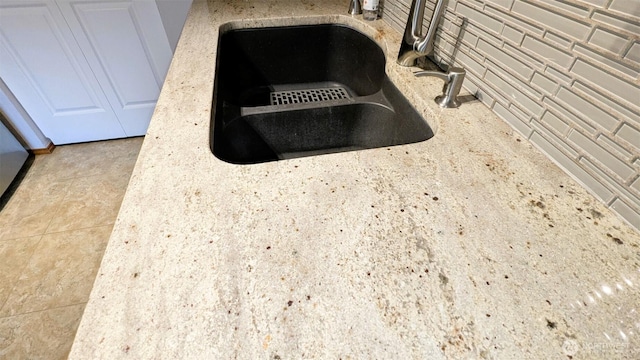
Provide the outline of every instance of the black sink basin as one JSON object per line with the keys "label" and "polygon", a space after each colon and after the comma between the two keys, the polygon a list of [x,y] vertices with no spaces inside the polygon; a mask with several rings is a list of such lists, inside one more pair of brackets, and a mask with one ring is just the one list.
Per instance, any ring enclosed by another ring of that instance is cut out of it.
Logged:
{"label": "black sink basin", "polygon": [[432,130],[387,77],[384,70],[385,56],[379,46],[368,37],[346,26],[328,24],[284,27],[229,30],[220,35],[213,102],[211,148],[218,159],[237,164],[249,164],[330,153],[412,143],[426,140],[433,136]]}

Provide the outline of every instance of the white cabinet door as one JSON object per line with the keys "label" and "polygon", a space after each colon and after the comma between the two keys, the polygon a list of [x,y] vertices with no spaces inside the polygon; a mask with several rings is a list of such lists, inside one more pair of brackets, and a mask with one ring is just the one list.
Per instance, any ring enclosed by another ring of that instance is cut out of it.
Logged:
{"label": "white cabinet door", "polygon": [[127,136],[144,135],[151,117],[172,58],[172,52],[156,5],[154,0],[56,0],[72,31],[84,53],[95,75],[98,79]]}
{"label": "white cabinet door", "polygon": [[101,88],[56,5],[51,0],[24,0],[14,1],[0,0],[0,76],[43,132],[47,136],[56,144],[60,144],[122,137],[127,136]]}
{"label": "white cabinet door", "polygon": [[141,135],[145,134],[172,57],[172,53],[154,0],[0,0],[0,76],[43,132],[56,144],[81,142]]}

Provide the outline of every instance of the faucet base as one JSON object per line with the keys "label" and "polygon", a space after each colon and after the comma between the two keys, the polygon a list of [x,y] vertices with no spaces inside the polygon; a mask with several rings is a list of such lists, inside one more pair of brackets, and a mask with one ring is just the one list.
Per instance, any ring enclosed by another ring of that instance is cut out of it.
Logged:
{"label": "faucet base", "polygon": [[437,104],[442,108],[458,108],[461,104],[457,97],[451,98],[445,95],[440,95],[436,97],[435,98],[434,100],[436,104]]}
{"label": "faucet base", "polygon": [[408,58],[402,59],[404,58],[398,58],[397,63],[398,64],[405,67],[411,67],[415,66],[416,63],[415,58]]}
{"label": "faucet base", "polygon": [[425,55],[418,55],[415,51],[403,49],[406,47],[410,47],[403,42],[401,45],[401,49],[397,61],[399,65],[407,67],[412,67],[417,65],[417,59]]}
{"label": "faucet base", "polygon": [[360,2],[360,0],[351,0],[348,12],[351,15],[357,15],[362,14],[362,8]]}

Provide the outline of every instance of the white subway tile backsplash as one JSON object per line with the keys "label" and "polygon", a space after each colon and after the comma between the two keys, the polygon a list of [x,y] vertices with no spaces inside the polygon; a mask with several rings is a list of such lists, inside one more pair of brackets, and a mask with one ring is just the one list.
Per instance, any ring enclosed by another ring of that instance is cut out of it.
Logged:
{"label": "white subway tile backsplash", "polygon": [[640,74],[640,67],[633,68],[614,59],[612,59],[589,48],[581,44],[577,44],[574,48],[574,52],[585,56],[585,60],[592,62],[598,63],[598,65],[604,65],[608,66],[611,70],[619,72],[622,77],[627,76],[627,80],[632,81]]}
{"label": "white subway tile backsplash", "polygon": [[545,59],[550,63],[556,64],[562,67],[566,68],[570,67],[574,60],[571,54],[552,45],[527,35],[524,39],[522,45],[524,48]]}
{"label": "white subway tile backsplash", "polygon": [[612,203],[611,208],[619,214],[628,222],[633,226],[640,229],[640,211],[633,208],[619,199],[617,199]]}
{"label": "white subway tile backsplash", "polygon": [[640,130],[631,126],[631,125],[624,123],[616,133],[616,135],[626,141],[633,146],[640,150]]}
{"label": "white subway tile backsplash", "polygon": [[476,49],[481,52],[487,54],[486,56],[499,64],[505,68],[513,71],[525,79],[529,79],[533,75],[533,70],[529,65],[524,63],[516,58],[504,52],[482,39],[479,39]]}
{"label": "white subway tile backsplash", "polygon": [[633,154],[608,137],[602,134],[597,137],[596,141],[605,147],[607,147],[613,151],[617,152],[619,156],[618,157],[626,160],[632,158]]}
{"label": "white subway tile backsplash", "polygon": [[632,182],[631,187],[632,188],[636,190],[638,192],[640,192],[640,176],[636,178],[634,182]]}
{"label": "white subway tile backsplash", "polygon": [[557,93],[556,100],[557,100],[565,105],[571,110],[578,114],[582,115],[583,119],[588,119],[592,122],[599,125],[607,130],[612,131],[616,128],[619,122],[616,118],[593,104],[572,92],[566,88],[562,87]]}
{"label": "white subway tile backsplash", "polygon": [[557,132],[562,135],[566,135],[571,128],[568,124],[550,111],[546,111],[540,120],[549,127]]}
{"label": "white subway tile backsplash", "polygon": [[485,55],[479,52],[474,48],[469,48],[469,49],[468,53],[478,59],[484,59],[485,57]]}
{"label": "white subway tile backsplash", "polygon": [[536,100],[531,98],[514,86],[513,86],[511,81],[504,80],[503,77],[490,70],[485,74],[484,79],[495,88],[500,90],[509,101],[510,102],[517,102],[533,116],[540,116],[543,110],[543,108]]}
{"label": "white subway tile backsplash", "polygon": [[571,158],[577,159],[579,157],[579,153],[574,149],[564,140],[565,136],[558,136],[557,133],[550,129],[543,123],[535,119],[531,121],[532,129],[537,133],[543,136],[555,146],[558,149]]}
{"label": "white subway tile backsplash", "polygon": [[636,41],[632,45],[627,52],[625,56],[625,59],[638,63],[640,63],[640,43]]}
{"label": "white subway tile backsplash", "polygon": [[547,66],[545,72],[546,74],[559,81],[559,83],[568,84],[572,83],[572,78],[565,73],[567,72],[557,70],[553,67],[551,66]]}
{"label": "white subway tile backsplash", "polygon": [[387,13],[390,15],[385,15],[385,21],[389,24],[395,29],[399,32],[402,33],[404,32],[403,26],[405,25],[406,19],[404,23],[400,18],[401,17],[397,17],[395,13],[388,11]]}
{"label": "white subway tile backsplash", "polygon": [[[623,34],[640,34],[640,22],[634,21],[630,21],[622,17],[615,15],[612,13],[608,13],[601,11],[596,11],[590,18],[604,24],[606,24],[616,28]],[[630,0],[624,0],[627,1],[632,1]]]}
{"label": "white subway tile backsplash", "polygon": [[608,204],[614,197],[614,193],[600,182],[600,181],[577,164],[574,158],[569,157],[562,152],[548,140],[537,132],[534,132],[529,139],[534,144],[544,153],[548,155],[554,162],[587,188],[598,198],[603,202]]}
{"label": "white subway tile backsplash", "polygon": [[591,27],[586,23],[573,19],[567,17],[560,13],[554,12],[545,8],[534,5],[523,0],[515,2],[511,10],[515,13],[539,23],[545,25],[546,28],[556,30],[560,33],[562,33],[579,40],[585,39],[589,33]]}
{"label": "white subway tile backsplash", "polygon": [[572,40],[566,38],[556,34],[554,32],[548,31],[544,34],[544,39],[548,42],[553,43],[557,46],[565,50],[569,50],[573,42]]}
{"label": "white subway tile backsplash", "polygon": [[455,40],[466,44],[469,46],[475,47],[477,44],[479,37],[478,35],[470,31],[466,31],[466,29],[463,30],[454,32],[458,35]]}
{"label": "white subway tile backsplash", "polygon": [[456,56],[456,60],[464,66],[466,70],[476,74],[478,77],[483,77],[486,69],[481,62],[483,60],[477,60],[463,52],[459,52]]}
{"label": "white subway tile backsplash", "polygon": [[496,103],[496,99],[502,98],[500,97],[502,96],[498,95],[497,95],[488,88],[485,87],[481,88],[479,87],[474,94],[478,100],[482,102],[486,107],[492,108],[495,103]]}
{"label": "white subway tile backsplash", "polygon": [[505,68],[497,64],[491,59],[487,58],[485,62],[489,69],[502,70],[497,73],[504,79],[509,79],[512,85],[525,94],[534,99],[541,99],[543,94],[534,87],[533,87],[528,79],[524,79],[520,77],[515,75],[513,69]]}
{"label": "white subway tile backsplash", "polygon": [[563,10],[576,15],[580,17],[585,17],[589,14],[589,10],[587,7],[580,5],[576,5],[567,2],[555,0],[538,0],[538,2],[543,3],[547,5],[552,8],[558,9],[559,10]]}
{"label": "white subway tile backsplash", "polygon": [[489,4],[493,4],[507,10],[511,9],[512,6],[515,0],[487,0],[486,3]]}
{"label": "white subway tile backsplash", "polygon": [[492,108],[495,103],[497,99],[503,102],[503,103],[507,103],[503,96],[494,91],[488,86],[478,77],[474,74],[468,71],[465,78],[465,87],[480,101],[488,107]]}
{"label": "white subway tile backsplash", "polygon": [[489,86],[485,80],[480,87],[480,89],[485,95],[489,95],[495,102],[483,101],[488,107],[492,108],[495,103],[496,101],[506,106],[510,102],[506,95],[501,92],[497,91],[494,87]]}
{"label": "white subway tile backsplash", "polygon": [[476,37],[481,38],[499,47],[502,46],[503,42],[501,38],[494,34],[489,33],[482,28],[472,23],[467,23],[465,31],[476,35]]}
{"label": "white subway tile backsplash", "polygon": [[454,52],[456,47],[455,46],[454,41],[450,36],[446,34],[436,35],[435,45],[440,49],[439,55],[447,60],[446,62],[448,63]]}
{"label": "white subway tile backsplash", "polygon": [[578,128],[589,134],[594,135],[598,132],[590,120],[586,120],[582,117],[575,114],[565,108],[550,97],[545,97],[543,101],[544,105],[548,108],[553,109],[556,114],[560,114],[561,117],[566,120],[571,124],[572,128]]}
{"label": "white subway tile backsplash", "polygon": [[524,62],[534,69],[541,69],[544,67],[544,63],[540,59],[540,57],[535,54],[531,55],[522,51],[522,47],[516,46],[510,45],[512,44],[505,43],[503,47],[504,51],[515,57],[521,61]]}
{"label": "white subway tile backsplash", "polygon": [[635,0],[612,0],[612,1],[608,9],[616,11],[626,16],[634,17],[637,21],[640,21],[640,8],[638,2]]}
{"label": "white subway tile backsplash", "polygon": [[528,123],[524,121],[512,112],[505,107],[499,103],[496,103],[493,108],[494,112],[500,117],[508,123],[517,131],[525,137],[527,138],[531,135],[532,130]]}
{"label": "white subway tile backsplash", "polygon": [[492,17],[487,15],[480,11],[459,2],[456,6],[457,14],[468,18],[472,21],[486,29],[490,30],[498,34],[502,31],[502,22]]}
{"label": "white subway tile backsplash", "polygon": [[502,34],[504,38],[510,40],[516,44],[519,45],[522,41],[524,38],[524,32],[521,31],[511,26],[505,24]]}
{"label": "white subway tile backsplash", "polygon": [[544,91],[548,95],[554,95],[559,85],[555,81],[544,75],[538,72],[536,72],[531,79],[531,83]]}
{"label": "white subway tile backsplash", "polygon": [[620,53],[625,47],[627,45],[628,39],[625,37],[612,32],[601,28],[594,29],[594,31],[589,40],[589,43],[616,54]]}
{"label": "white subway tile backsplash", "polygon": [[604,172],[597,166],[588,159],[584,158],[580,158],[580,163],[584,165],[586,169],[587,169],[603,181],[603,184],[616,193],[616,196],[624,201],[629,203],[636,204],[640,202],[640,197],[631,187],[627,186],[622,186],[615,180],[610,176]]}
{"label": "white subway tile backsplash", "polygon": [[495,8],[491,6],[487,5],[485,8],[485,12],[492,15],[497,18],[501,19],[505,22],[528,33],[532,34],[536,34],[542,36],[545,31],[541,25],[535,21],[524,18],[511,15],[511,12],[505,12],[505,10],[500,8]]}
{"label": "white subway tile backsplash", "polygon": [[636,112],[620,104],[620,99],[616,99],[615,94],[608,92],[600,92],[577,80],[572,86],[572,90],[578,95],[602,109],[606,109],[610,113],[624,121],[626,121],[640,125],[640,116],[636,110]]}
{"label": "white subway tile backsplash", "polygon": [[634,84],[624,81],[617,76],[580,59],[577,59],[575,65],[571,68],[571,72],[579,76],[587,82],[591,83],[615,94],[633,106],[640,107],[638,101],[640,98],[640,87]]}
{"label": "white subway tile backsplash", "polygon": [[610,0],[577,0],[578,2],[582,2],[582,3],[591,5],[596,6],[601,8]]}
{"label": "white subway tile backsplash", "polygon": [[508,108],[510,112],[511,112],[528,123],[531,121],[531,115],[529,114],[525,111],[520,109],[518,104],[511,103]]}
{"label": "white subway tile backsplash", "polygon": [[[593,193],[598,198],[640,230],[640,203],[640,39],[640,0],[449,0],[445,20],[441,25],[435,57],[467,68],[468,74],[464,86],[497,114]],[[406,22],[410,0],[385,0],[383,19],[402,32]],[[432,10],[426,10],[425,23],[429,21]],[[428,8],[433,9],[434,0],[428,0]]]}
{"label": "white subway tile backsplash", "polygon": [[585,151],[585,153],[603,165],[622,179],[625,180],[629,179],[635,172],[633,168],[612,154],[592,140],[578,131],[572,129],[567,138],[577,146]]}

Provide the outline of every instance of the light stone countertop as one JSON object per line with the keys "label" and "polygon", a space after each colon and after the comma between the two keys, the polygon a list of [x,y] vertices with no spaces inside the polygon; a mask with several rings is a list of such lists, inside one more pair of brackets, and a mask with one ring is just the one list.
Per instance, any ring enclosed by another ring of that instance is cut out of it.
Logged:
{"label": "light stone countertop", "polygon": [[[395,65],[401,35],[381,21],[367,22],[346,15],[348,1],[265,1],[194,1],[70,354],[70,359],[480,359],[529,359],[640,358],[640,318],[635,307],[640,303],[640,236],[477,100],[453,110],[440,110],[431,100],[442,90],[441,80],[412,77],[412,70]],[[233,26],[255,27],[304,23],[339,22],[354,27],[374,38],[386,51],[388,75],[432,125],[436,137],[416,144],[326,155],[252,165],[233,165],[218,160],[209,149],[210,116],[218,30],[223,22],[255,18]]]}

